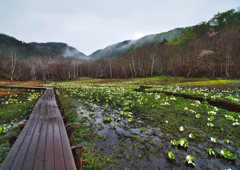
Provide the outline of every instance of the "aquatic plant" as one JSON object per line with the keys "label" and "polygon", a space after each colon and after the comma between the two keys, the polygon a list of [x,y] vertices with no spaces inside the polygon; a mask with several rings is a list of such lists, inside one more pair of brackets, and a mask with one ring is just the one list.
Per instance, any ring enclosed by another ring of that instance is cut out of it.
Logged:
{"label": "aquatic plant", "polygon": [[89,112],[89,116],[92,116],[96,114],[93,112]]}
{"label": "aquatic plant", "polygon": [[209,139],[214,143],[218,143],[218,140],[216,138],[212,137]]}
{"label": "aquatic plant", "polygon": [[229,144],[234,142],[231,141],[226,139],[225,139],[224,142]]}
{"label": "aquatic plant", "polygon": [[129,118],[128,119],[129,122],[133,122],[133,118],[131,117]]}
{"label": "aquatic plant", "polygon": [[208,148],[207,151],[208,154],[213,156],[217,156],[216,155],[212,148]]}
{"label": "aquatic plant", "polygon": [[234,117],[229,115],[225,115],[225,117],[226,119],[231,121],[235,121]]}
{"label": "aquatic plant", "polygon": [[175,158],[175,154],[171,151],[169,151],[168,154],[168,158],[174,160]]}
{"label": "aquatic plant", "polygon": [[178,146],[179,142],[175,140],[171,140],[171,144],[175,146]]}
{"label": "aquatic plant", "polygon": [[196,118],[200,118],[202,116],[200,114],[196,114]]}
{"label": "aquatic plant", "polygon": [[215,115],[218,114],[214,111],[209,111],[208,114],[211,115]]}
{"label": "aquatic plant", "polygon": [[190,144],[185,140],[187,139],[181,138],[179,141],[179,145],[183,147],[186,147]]}
{"label": "aquatic plant", "polygon": [[113,118],[109,117],[104,116],[103,118],[103,122],[108,122],[108,123],[112,121],[112,119]]}
{"label": "aquatic plant", "polygon": [[192,133],[190,133],[189,136],[189,138],[195,138],[195,135]]}
{"label": "aquatic plant", "polygon": [[208,121],[212,121],[216,119],[215,118],[214,116],[210,116],[208,119]]}
{"label": "aquatic plant", "polygon": [[0,134],[2,134],[6,132],[6,125],[2,126],[0,126]]}
{"label": "aquatic plant", "polygon": [[212,127],[214,126],[214,124],[209,122],[208,121],[207,126]]}
{"label": "aquatic plant", "polygon": [[182,138],[178,141],[174,140],[171,140],[171,144],[175,146],[178,146],[179,145],[186,148],[186,146],[187,148],[189,144],[186,139]]}
{"label": "aquatic plant", "polygon": [[109,107],[109,104],[107,103],[104,108],[105,112]]}
{"label": "aquatic plant", "polygon": [[187,155],[185,161],[186,162],[189,164],[191,164],[195,167],[196,166],[193,161],[196,159],[196,158],[190,155]]}
{"label": "aquatic plant", "polygon": [[229,151],[228,151],[224,149],[223,149],[219,152],[217,152],[221,155],[219,156],[222,156],[227,159],[232,160],[236,159],[235,155]]}
{"label": "aquatic plant", "polygon": [[184,130],[183,126],[180,126],[179,129],[179,131],[184,131]]}

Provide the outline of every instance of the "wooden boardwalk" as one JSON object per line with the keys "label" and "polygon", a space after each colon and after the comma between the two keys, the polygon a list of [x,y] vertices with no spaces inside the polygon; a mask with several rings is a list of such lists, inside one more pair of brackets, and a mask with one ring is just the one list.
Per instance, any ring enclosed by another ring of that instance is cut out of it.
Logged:
{"label": "wooden boardwalk", "polygon": [[0,169],[5,170],[43,170],[72,170],[76,169],[76,168],[68,137],[64,123],[56,102],[54,91],[52,88],[46,88],[45,92],[39,99],[35,105],[29,119],[27,123],[19,135],[13,146],[4,161]]}

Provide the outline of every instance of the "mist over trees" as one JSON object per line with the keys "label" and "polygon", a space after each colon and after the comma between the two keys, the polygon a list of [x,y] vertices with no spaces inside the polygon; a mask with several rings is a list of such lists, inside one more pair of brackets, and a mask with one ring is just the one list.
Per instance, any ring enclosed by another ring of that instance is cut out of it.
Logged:
{"label": "mist over trees", "polygon": [[191,77],[232,78],[240,78],[240,11],[232,9],[225,12],[216,14],[209,22],[203,22],[188,29],[188,31],[180,37],[169,41],[164,40],[161,42],[152,42],[135,48],[130,52],[123,56],[117,57],[109,57],[104,59],[94,60],[74,60],[62,57],[58,58],[49,56],[40,57],[34,56],[25,59],[19,58],[19,52],[13,49],[7,53],[0,49],[0,56],[1,60],[0,67],[0,73],[4,74],[8,77],[13,77],[19,80],[44,80],[48,79],[57,80],[68,80],[80,77],[121,78],[141,77],[163,75]]}

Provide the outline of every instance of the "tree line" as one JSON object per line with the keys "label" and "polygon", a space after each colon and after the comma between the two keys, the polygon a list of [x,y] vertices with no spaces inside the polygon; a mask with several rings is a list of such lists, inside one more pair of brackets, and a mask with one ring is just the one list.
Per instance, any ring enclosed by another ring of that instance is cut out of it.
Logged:
{"label": "tree line", "polygon": [[0,66],[0,71],[9,77],[13,77],[20,80],[44,80],[48,79],[55,80],[68,80],[80,77],[118,78],[142,77],[149,76],[167,75],[174,76],[194,77],[229,78],[240,78],[240,10],[230,10],[225,12],[216,14],[210,21],[201,23],[192,27],[181,38],[176,38],[169,42],[165,40],[160,43],[149,43],[137,48],[125,55],[117,58],[111,57],[95,61],[91,60],[85,61],[78,61],[65,58],[59,58],[48,56],[35,56],[25,59],[20,59],[17,52],[13,51],[4,54],[0,52],[1,61]]}

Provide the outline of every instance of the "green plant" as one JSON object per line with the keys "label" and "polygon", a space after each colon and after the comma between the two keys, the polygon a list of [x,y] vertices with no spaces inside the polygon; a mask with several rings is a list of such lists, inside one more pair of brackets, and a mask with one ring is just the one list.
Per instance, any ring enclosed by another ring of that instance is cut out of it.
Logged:
{"label": "green plant", "polygon": [[216,119],[215,118],[214,116],[210,116],[208,119],[208,121],[212,121]]}
{"label": "green plant", "polygon": [[209,139],[214,143],[218,143],[218,140],[216,138],[212,137]]}
{"label": "green plant", "polygon": [[129,122],[133,122],[133,118],[131,117],[129,118],[128,119]]}
{"label": "green plant", "polygon": [[208,154],[211,155],[216,156],[216,155],[212,148],[208,148],[207,151]]}
{"label": "green plant", "polygon": [[125,111],[130,111],[131,110],[129,106],[125,107],[122,109]]}
{"label": "green plant", "polygon": [[131,117],[132,116],[132,112],[122,112],[124,111],[120,112],[120,114],[127,117]]}
{"label": "green plant", "polygon": [[186,162],[189,164],[193,164],[191,165],[196,166],[193,161],[196,159],[196,158],[190,155],[187,155],[185,161]]}
{"label": "green plant", "polygon": [[179,141],[179,145],[183,147],[188,147],[189,143],[185,140],[187,139],[181,138]]}
{"label": "green plant", "polygon": [[174,140],[171,140],[171,144],[175,146],[178,146],[179,145],[183,147],[188,147],[189,144],[186,139],[182,138],[178,141]]}
{"label": "green plant", "polygon": [[171,151],[169,152],[168,153],[168,158],[174,160],[175,158],[175,154]]}
{"label": "green plant", "polygon": [[145,128],[141,127],[140,126],[140,131],[145,132],[147,131]]}
{"label": "green plant", "polygon": [[2,126],[0,126],[0,134],[2,134],[6,132],[6,125]]}
{"label": "green plant", "polygon": [[179,129],[179,131],[184,131],[184,130],[183,126],[180,126]]}
{"label": "green plant", "polygon": [[231,121],[235,121],[234,117],[229,115],[225,115],[225,117],[226,119]]}
{"label": "green plant", "polygon": [[236,159],[235,155],[229,151],[228,151],[224,149],[223,149],[219,152],[217,152],[221,155],[219,156],[222,156],[227,159],[232,160]]}
{"label": "green plant", "polygon": [[195,138],[194,134],[192,133],[190,133],[189,136],[189,138]]}
{"label": "green plant", "polygon": [[96,114],[93,112],[89,112],[89,116],[92,116]]}
{"label": "green plant", "polygon": [[178,146],[179,142],[175,140],[171,140],[171,144],[175,146]]}
{"label": "green plant", "polygon": [[109,117],[104,116],[103,118],[103,122],[107,122],[108,123],[112,121],[112,119],[113,118]]}
{"label": "green plant", "polygon": [[119,117],[114,117],[114,119],[118,121],[122,119]]}
{"label": "green plant", "polygon": [[196,114],[196,118],[200,118],[202,116],[200,114]]}
{"label": "green plant", "polygon": [[104,108],[105,112],[109,107],[109,104],[107,103]]}
{"label": "green plant", "polygon": [[208,121],[207,126],[212,127],[214,126],[214,124],[209,122]]}
{"label": "green plant", "polygon": [[224,140],[224,142],[229,144],[233,142],[229,140]]}

